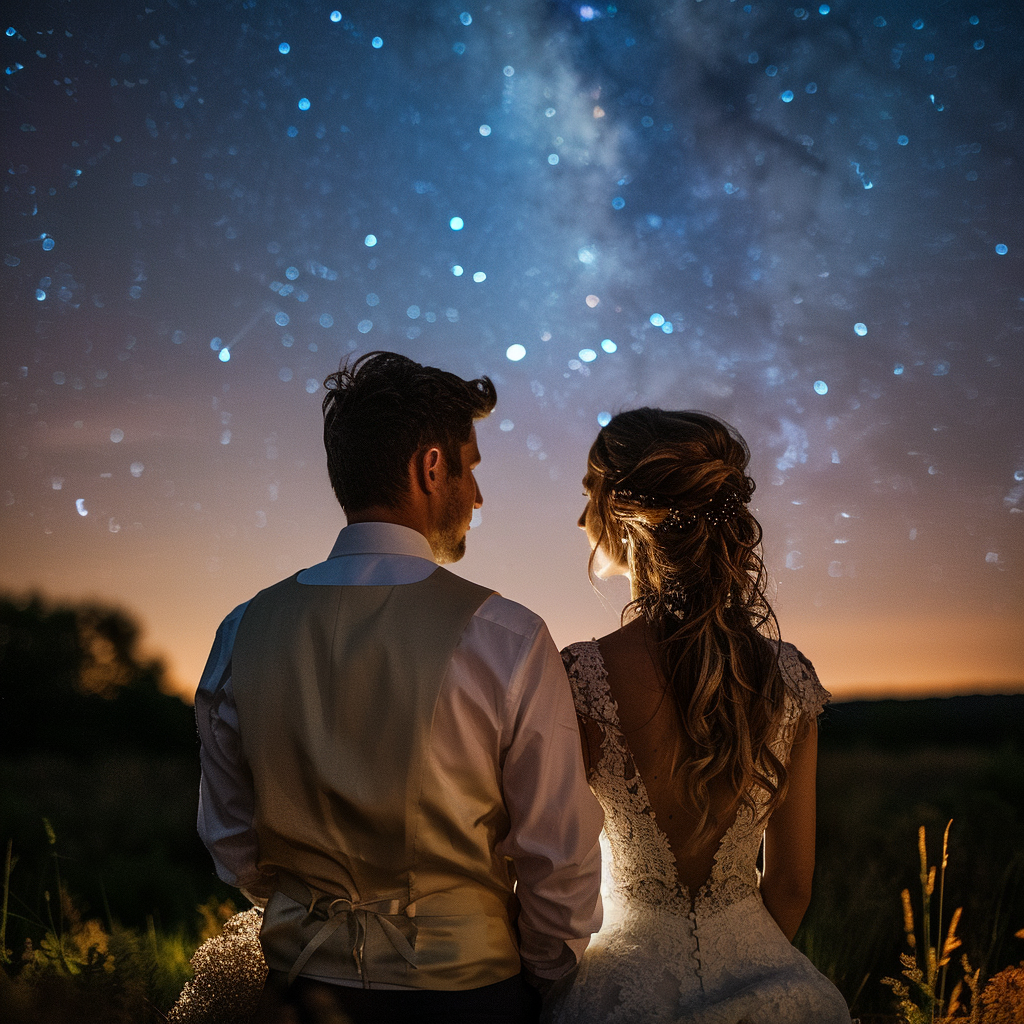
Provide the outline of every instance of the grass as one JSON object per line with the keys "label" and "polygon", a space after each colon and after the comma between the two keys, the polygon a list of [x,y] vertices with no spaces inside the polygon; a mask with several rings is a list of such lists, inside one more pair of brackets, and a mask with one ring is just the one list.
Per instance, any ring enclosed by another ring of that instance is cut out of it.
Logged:
{"label": "grass", "polygon": [[[186,756],[102,753],[89,759],[41,753],[14,759],[0,758],[0,845],[13,838],[17,862],[11,910],[20,915],[39,904],[44,889],[56,889],[52,875],[56,868],[67,882],[83,915],[145,931],[151,917],[159,931],[196,928],[196,907],[215,896],[219,902],[237,897],[236,892],[218,881],[209,856],[196,834],[196,809],[199,779],[198,755]],[[8,941],[20,945],[25,937],[16,920],[8,925]],[[45,817],[60,840],[56,847],[50,843],[43,822]]]}
{"label": "grass", "polygon": [[1019,756],[1014,748],[936,747],[905,752],[873,749],[830,749],[825,744],[820,754],[818,852],[813,901],[795,942],[823,972],[836,983],[857,1017],[894,1012],[894,994],[881,980],[898,972],[906,940],[902,891],[920,886],[919,828],[923,825],[928,835],[940,837],[951,817],[956,822],[947,839],[944,908],[962,907],[957,931],[973,970],[980,970],[980,983],[1024,957],[1024,944],[1016,934],[1024,923],[1024,793]]}
{"label": "grass", "polygon": [[[0,976],[0,1018],[13,1024],[31,1021],[132,1021],[138,1024],[162,1020],[190,973],[187,961],[200,941],[217,930],[233,892],[216,881],[208,856],[195,836],[196,764],[189,758],[102,755],[88,760],[37,755],[0,764],[0,854],[11,853],[0,923],[0,949],[10,950]],[[909,751],[829,746],[823,729],[819,785],[818,859],[813,900],[796,942],[839,988],[860,1020],[897,1020],[898,998],[881,980],[899,974],[908,947],[901,890],[922,891],[918,830],[923,824],[932,847],[928,864],[942,864],[940,839],[950,818],[946,871],[931,894],[937,905],[929,924],[929,941],[916,937],[917,951],[946,939],[952,909],[963,908],[954,933],[962,943],[947,963],[947,990],[936,990],[945,1003],[963,972],[960,953],[978,974],[976,1008],[985,1024],[1019,1023],[1024,974],[1024,941],[1024,772],[1018,749],[943,745]],[[923,905],[914,905],[915,921],[923,924]],[[1017,1005],[1015,1018],[1000,1007]]]}
{"label": "grass", "polygon": [[[946,994],[952,960],[962,944],[956,933],[963,909],[958,907],[951,914],[947,926],[944,916],[944,895],[948,855],[948,841],[952,824],[950,820],[944,832],[939,866],[929,865],[926,829],[919,828],[918,849],[920,866],[921,920],[919,933],[910,890],[905,888],[901,893],[907,951],[901,955],[901,978],[886,977],[883,981],[893,992],[899,1012],[899,1019],[907,1024],[945,1024],[958,1021],[973,1024],[1019,1024],[1024,1018],[1024,962],[1018,967],[1009,966],[983,984],[980,968],[973,968],[966,954],[960,956],[961,977],[953,985],[947,1001]],[[937,917],[932,928],[932,912],[935,899],[936,876],[938,880]],[[1014,937],[1024,940],[1024,930],[1019,930]]]}
{"label": "grass", "polygon": [[[163,1010],[170,1006],[191,974],[189,962],[198,940],[181,928],[170,932],[158,931],[151,917],[144,931],[124,927],[114,922],[84,917],[61,879],[56,835],[47,821],[46,829],[53,850],[50,870],[42,873],[53,886],[42,891],[39,904],[21,913],[11,913],[12,880],[17,864],[12,842],[8,843],[3,882],[3,912],[0,921],[0,1018],[9,1024],[26,1024],[45,1021],[51,1024],[90,1021],[116,1024],[166,1020]],[[25,938],[17,951],[7,946],[8,925],[17,924]],[[207,918],[215,912],[207,906]],[[225,908],[224,917],[234,908]]]}
{"label": "grass", "polygon": [[189,959],[200,941],[216,932],[233,908],[227,901],[236,893],[216,880],[208,855],[194,832],[198,768],[190,757],[103,754],[89,759],[39,754],[0,762],[0,840],[4,854],[4,885],[0,921],[0,1015],[5,1024],[96,1022],[144,1024],[162,1020],[191,974]]}

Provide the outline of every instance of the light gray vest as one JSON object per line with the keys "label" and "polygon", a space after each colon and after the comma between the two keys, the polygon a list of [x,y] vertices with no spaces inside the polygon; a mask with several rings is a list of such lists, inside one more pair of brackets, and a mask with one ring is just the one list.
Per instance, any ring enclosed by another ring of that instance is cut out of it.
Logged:
{"label": "light gray vest", "polygon": [[399,586],[311,586],[290,578],[256,595],[243,615],[232,653],[232,676],[242,745],[253,776],[260,871],[277,877],[277,888],[266,909],[261,939],[269,966],[296,974],[433,989],[468,989],[504,980],[519,972],[512,873],[508,862],[494,854],[494,844],[508,829],[508,818],[496,778],[466,777],[456,792],[435,778],[427,758],[434,709],[451,657],[471,617],[491,592],[438,567],[425,581]]}

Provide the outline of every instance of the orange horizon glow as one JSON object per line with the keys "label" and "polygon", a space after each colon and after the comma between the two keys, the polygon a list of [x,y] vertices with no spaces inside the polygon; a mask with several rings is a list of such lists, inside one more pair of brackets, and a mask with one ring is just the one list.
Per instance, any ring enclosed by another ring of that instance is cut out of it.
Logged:
{"label": "orange horizon glow", "polygon": [[[836,701],[898,699],[1024,692],[1024,642],[1007,619],[949,614],[860,615],[836,624],[828,611],[797,606],[789,595],[775,600],[784,638],[796,644],[814,664],[821,680]],[[170,586],[182,559],[172,543],[165,552],[145,551],[151,584],[137,583],[127,596],[123,583],[127,568],[83,556],[77,568],[63,559],[51,560],[43,572],[37,559],[14,556],[4,581],[16,598],[36,593],[49,602],[96,602],[120,606],[141,624],[143,652],[164,662],[168,691],[191,703],[218,624],[232,608],[276,580],[326,554],[341,523],[327,520],[305,556],[276,551],[269,567],[249,557],[233,568],[227,563],[190,596],[187,585]],[[524,550],[514,560],[503,545],[497,558],[493,539],[474,529],[467,558],[452,569],[532,608],[545,618],[557,647],[610,632],[617,627],[619,610],[629,597],[623,578],[601,581],[596,594],[586,579],[583,535],[566,534],[576,545],[548,552]],[[25,578],[34,569],[38,584]],[[545,578],[559,581],[557,586],[545,585]]]}

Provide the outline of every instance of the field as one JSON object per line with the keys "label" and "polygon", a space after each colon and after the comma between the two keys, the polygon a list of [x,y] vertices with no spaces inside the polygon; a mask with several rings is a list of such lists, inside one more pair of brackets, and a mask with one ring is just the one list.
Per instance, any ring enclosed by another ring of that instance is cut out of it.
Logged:
{"label": "field", "polygon": [[[1024,943],[1013,934],[1024,926],[1024,783],[1019,752],[1010,746],[994,749],[949,746],[921,748],[904,752],[866,748],[824,749],[820,756],[817,866],[812,902],[796,943],[837,984],[856,1014],[891,1010],[892,994],[880,978],[900,975],[899,953],[906,949],[900,892],[909,888],[918,920],[921,915],[918,845],[918,827],[925,826],[929,865],[940,863],[944,829],[951,819],[945,893],[945,923],[956,907],[964,908],[958,932],[970,963],[987,977],[1024,958]],[[950,977],[961,977],[958,949]]]}
{"label": "field", "polygon": [[[962,951],[984,979],[1024,959],[1024,941],[1013,935],[1024,926],[1024,747],[1019,733],[1024,717],[1024,698],[972,698],[959,702],[877,702],[836,706],[822,724],[819,765],[818,861],[813,900],[796,942],[840,988],[858,1017],[894,1012],[893,992],[880,979],[898,975],[905,942],[901,890],[908,887],[920,917],[918,828],[925,825],[929,864],[940,861],[943,830],[951,818],[944,923],[958,906],[964,908],[957,932],[963,942],[950,968],[950,985],[963,974],[958,958]],[[11,953],[6,972],[0,972],[0,1015],[6,1020],[43,1020],[37,994],[50,991],[45,1020],[160,1020],[188,975],[187,959],[202,935],[209,934],[228,899],[243,900],[217,880],[194,830],[198,769],[195,749],[148,754],[138,748],[130,753],[67,754],[25,751],[0,758],[0,850],[11,840],[13,855],[3,944]],[[75,1010],[75,992],[89,993],[90,1017]],[[97,943],[90,962],[89,941]]]}

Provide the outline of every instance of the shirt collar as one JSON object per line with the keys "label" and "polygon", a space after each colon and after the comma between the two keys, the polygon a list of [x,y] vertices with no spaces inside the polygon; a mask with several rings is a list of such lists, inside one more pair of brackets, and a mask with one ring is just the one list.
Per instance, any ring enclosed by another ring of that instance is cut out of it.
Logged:
{"label": "shirt collar", "polygon": [[426,538],[417,531],[400,525],[382,522],[360,522],[342,528],[328,558],[350,555],[369,554],[391,554],[412,556],[434,561],[433,553]]}

